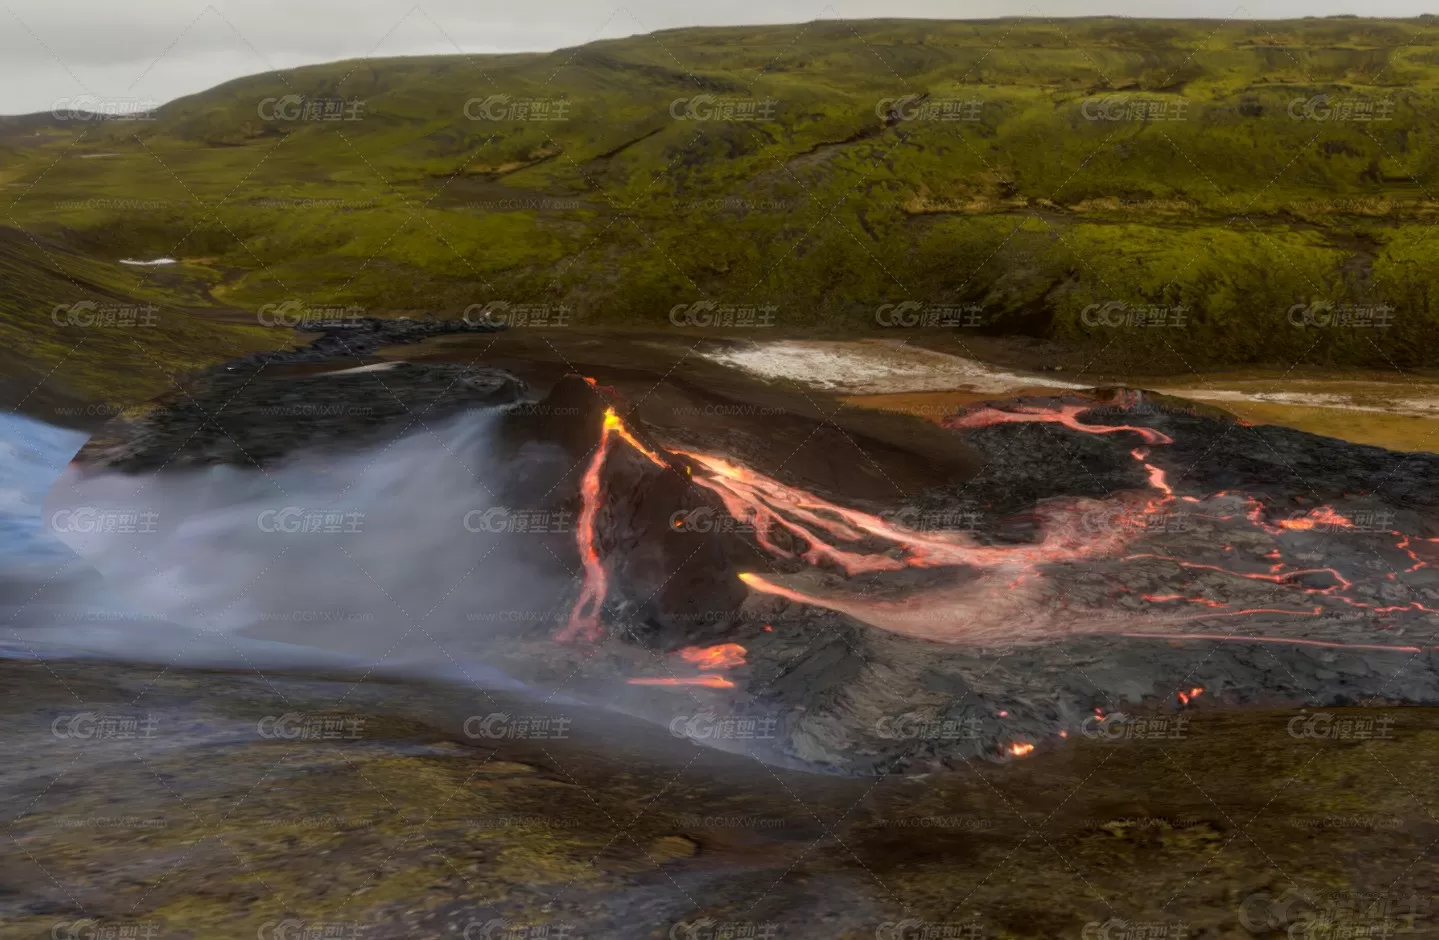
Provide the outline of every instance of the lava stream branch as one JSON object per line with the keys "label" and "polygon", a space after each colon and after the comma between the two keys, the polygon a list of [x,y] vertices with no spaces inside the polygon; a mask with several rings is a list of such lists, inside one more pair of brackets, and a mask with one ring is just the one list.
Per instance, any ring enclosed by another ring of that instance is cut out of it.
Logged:
{"label": "lava stream branch", "polygon": [[1091,434],[1105,434],[1121,432],[1129,432],[1139,435],[1146,444],[1172,444],[1174,439],[1159,431],[1148,427],[1125,425],[1093,425],[1080,422],[1077,416],[1095,407],[1087,404],[1068,404],[1054,410],[1022,409],[1015,411],[1004,411],[988,407],[975,409],[946,419],[942,426],[956,430],[973,429],[1009,423],[1056,423],[1074,430]]}
{"label": "lava stream branch", "polygon": [[[983,545],[962,532],[924,532],[902,527],[880,517],[838,505],[717,457],[688,451],[674,451],[708,473],[691,476],[694,482],[716,493],[732,517],[753,526],[759,545],[780,558],[794,558],[794,553],[775,544],[771,534],[777,526],[803,541],[808,547],[801,557],[812,566],[829,561],[849,575],[916,568],[1025,566],[1078,559],[1116,549],[1126,536],[1120,530],[1099,538],[1081,532],[1062,517],[1073,515],[1072,506],[1039,515],[1048,523],[1040,543],[1014,546]],[[841,549],[835,541],[859,543],[867,539],[879,539],[900,550],[902,558],[881,552]]]}
{"label": "lava stream branch", "polygon": [[582,581],[580,594],[571,610],[566,626],[558,636],[559,641],[570,641],[576,639],[597,640],[602,634],[600,615],[608,590],[607,575],[598,553],[596,524],[601,505],[600,493],[602,482],[602,473],[611,444],[611,433],[620,423],[612,409],[607,409],[598,442],[581,481],[581,506],[576,529],[576,540],[582,567]]}

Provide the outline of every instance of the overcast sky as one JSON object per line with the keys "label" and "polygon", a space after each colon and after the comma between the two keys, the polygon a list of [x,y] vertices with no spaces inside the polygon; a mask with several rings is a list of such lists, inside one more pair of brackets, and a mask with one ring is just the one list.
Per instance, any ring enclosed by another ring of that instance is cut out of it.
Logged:
{"label": "overcast sky", "polygon": [[883,16],[973,18],[1020,14],[1048,17],[1099,14],[1233,18],[1272,18],[1349,13],[1376,16],[1413,16],[1439,7],[1424,0],[1150,0],[802,0],[632,0],[612,7],[604,0],[532,0],[500,3],[495,0],[297,0],[7,0],[0,0],[0,115],[52,110],[58,99],[86,93],[167,101],[236,77],[277,68],[356,57],[467,52],[538,51],[680,26],[803,22],[816,19],[857,19]]}

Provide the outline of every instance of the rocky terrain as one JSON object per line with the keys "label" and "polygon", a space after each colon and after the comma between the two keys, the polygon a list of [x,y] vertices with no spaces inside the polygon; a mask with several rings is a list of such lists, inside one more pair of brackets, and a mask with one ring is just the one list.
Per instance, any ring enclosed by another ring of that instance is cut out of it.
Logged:
{"label": "rocky terrain", "polygon": [[1147,931],[1207,939],[1346,931],[1422,937],[1436,928],[1436,862],[1422,850],[1439,832],[1431,813],[1439,729],[1422,709],[1196,711],[1191,721],[1075,735],[1065,748],[949,774],[848,778],[789,771],[690,742],[724,727],[695,721],[690,738],[606,711],[453,685],[402,683],[363,673],[229,672],[50,658],[0,661],[0,805],[5,811],[8,850],[0,855],[0,938],[135,936],[173,937],[358,935],[384,940],[420,936],[705,939],[734,935],[850,940],[926,936],[1035,940]]}
{"label": "rocky terrain", "polygon": [[[446,651],[461,649],[532,688],[592,701],[666,725],[696,716],[769,729],[763,738],[708,735],[705,744],[753,753],[779,765],[852,773],[914,773],[1027,755],[1103,722],[1245,704],[1436,703],[1436,647],[1439,455],[1397,453],[1280,428],[1247,426],[1213,410],[1121,389],[977,403],[932,433],[960,443],[948,470],[928,473],[896,434],[839,433],[856,454],[851,462],[767,461],[833,426],[800,413],[757,414],[717,391],[622,375],[619,389],[598,378],[556,375],[530,393],[516,376],[483,364],[356,362],[323,346],[293,360],[321,370],[299,374],[245,361],[191,384],[184,402],[116,425],[76,458],[84,477],[56,505],[85,502],[89,479],[225,463],[266,475],[293,454],[358,445],[384,449],[476,407],[496,419],[492,436],[503,462],[527,454],[524,474],[484,473],[486,548],[532,572],[534,591],[439,598],[471,622],[429,626]],[[376,656],[396,643],[334,625],[252,625],[250,634]],[[677,420],[679,400],[704,402],[705,427]],[[514,521],[538,513],[572,522],[527,532]],[[692,651],[737,646],[707,665]],[[275,421],[275,408],[306,407]]]}
{"label": "rocky terrain", "polygon": [[[138,406],[91,438],[76,461],[87,467],[133,473],[211,465],[257,468],[302,448],[338,447],[353,450],[449,418],[459,410],[512,404],[520,400],[524,385],[513,376],[495,369],[435,366],[412,367],[402,363],[365,364],[376,349],[451,333],[495,333],[500,327],[481,322],[364,318],[333,324],[302,324],[302,330],[321,334],[311,343],[299,347],[254,354],[205,372],[161,398]],[[307,373],[305,366],[321,366],[325,371]]]}

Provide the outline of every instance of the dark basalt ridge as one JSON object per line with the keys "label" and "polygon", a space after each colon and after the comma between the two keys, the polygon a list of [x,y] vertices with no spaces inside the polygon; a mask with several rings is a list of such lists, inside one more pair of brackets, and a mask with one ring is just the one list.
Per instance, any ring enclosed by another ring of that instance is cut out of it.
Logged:
{"label": "dark basalt ridge", "polygon": [[[516,403],[524,395],[525,384],[507,371],[481,366],[366,361],[365,357],[388,345],[414,343],[445,333],[497,331],[498,325],[457,321],[365,318],[336,324],[306,324],[299,329],[321,334],[311,345],[286,351],[252,354],[191,378],[175,390],[104,425],[74,459],[86,471],[101,470],[140,473],[215,465],[262,468],[301,448],[361,449],[434,424],[469,408],[491,408]],[[328,370],[304,370],[307,366],[333,366]]]}

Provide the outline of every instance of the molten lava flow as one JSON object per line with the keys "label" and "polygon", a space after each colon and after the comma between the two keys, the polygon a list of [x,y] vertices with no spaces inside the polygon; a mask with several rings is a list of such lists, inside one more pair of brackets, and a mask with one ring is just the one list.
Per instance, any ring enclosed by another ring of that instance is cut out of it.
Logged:
{"label": "molten lava flow", "polygon": [[[1019,643],[1039,642],[1079,630],[1080,613],[1059,608],[1045,592],[1043,579],[1033,579],[1018,590],[1010,587],[1002,570],[974,571],[970,580],[888,598],[811,586],[814,579],[802,574],[793,580],[808,580],[804,589],[772,577],[747,572],[740,575],[742,582],[756,592],[781,597],[794,602],[833,611],[890,632],[931,641],[998,647]],[[1084,629],[1091,633],[1113,632],[1133,622],[1105,613],[1084,620]]]}
{"label": "molten lava flow", "polygon": [[608,589],[607,576],[596,547],[596,522],[600,508],[601,474],[609,448],[613,423],[618,421],[611,409],[607,409],[599,440],[581,482],[582,505],[577,524],[576,537],[583,571],[580,595],[570,613],[567,624],[558,637],[561,642],[579,638],[594,640],[601,636],[600,615]]}
{"label": "molten lava flow", "polygon": [[1175,693],[1182,704],[1188,704],[1203,693],[1204,689],[1201,687],[1193,687],[1186,692],[1182,690]]}
{"label": "molten lava flow", "polygon": [[1329,507],[1325,506],[1311,512],[1302,518],[1282,520],[1278,521],[1278,527],[1287,530],[1311,530],[1321,526],[1332,528],[1353,528],[1353,522]]}
{"label": "molten lava flow", "polygon": [[[692,481],[715,492],[732,518],[752,526],[758,543],[774,555],[791,560],[797,554],[773,540],[775,529],[786,531],[808,546],[799,556],[814,566],[828,561],[849,575],[916,568],[971,566],[977,567],[1024,566],[1078,559],[1113,550],[1130,534],[1118,525],[1101,534],[1085,532],[1074,512],[1052,512],[1042,543],[1016,546],[985,546],[964,533],[947,531],[924,532],[905,528],[876,516],[841,506],[725,460],[696,452],[674,451],[692,461],[702,473],[692,474]],[[899,557],[881,550],[859,551],[859,542],[886,542],[899,551]],[[836,542],[855,544],[854,550],[839,547]]]}
{"label": "molten lava flow", "polygon": [[1209,599],[1177,594],[1169,594],[1161,595],[1144,593],[1140,596],[1145,600],[1154,603],[1178,601],[1196,604],[1213,608],[1225,608],[1228,606],[1221,602]]}
{"label": "molten lava flow", "polygon": [[598,383],[597,379],[587,376],[580,376],[590,387],[606,401],[617,399],[618,394],[615,388],[611,386],[603,386]]}
{"label": "molten lava flow", "polygon": [[1012,742],[1008,747],[1008,752],[1012,755],[1018,757],[1026,756],[1035,750],[1035,745],[1027,742]]}
{"label": "molten lava flow", "polygon": [[725,643],[708,647],[687,647],[679,651],[680,657],[702,669],[724,669],[745,664],[746,649],[738,643]]}
{"label": "molten lava flow", "polygon": [[[785,587],[757,574],[749,572],[742,572],[737,575],[742,582],[751,588],[760,592],[775,595],[799,603],[814,603],[817,599],[811,595]],[[823,603],[819,603],[814,606],[828,606]]]}
{"label": "molten lava flow", "polygon": [[[708,647],[687,647],[680,650],[678,655],[687,662],[695,665],[702,670],[724,669],[745,664],[746,649],[737,643],[726,643]],[[627,680],[628,684],[639,685],[692,686],[702,686],[714,688],[733,688],[735,684],[729,679],[712,674],[698,676],[663,678],[636,678]]]}
{"label": "molten lava flow", "polygon": [[[1145,553],[1125,557],[1125,561],[1145,558],[1162,559],[1187,569],[1219,572],[1235,577],[1278,584],[1313,595],[1323,595],[1352,608],[1367,610],[1376,613],[1416,612],[1439,613],[1439,609],[1431,608],[1419,601],[1382,606],[1356,600],[1344,593],[1353,589],[1354,584],[1333,568],[1293,568],[1280,561],[1273,564],[1268,572],[1243,572],[1220,566],[1190,562],[1168,556]],[[1178,595],[1142,595],[1147,599],[1158,601],[1179,600],[1229,609],[1229,605],[1218,604],[1201,598],[1190,598]],[[1327,576],[1335,582],[1326,587],[1307,587],[1297,582],[1302,578],[1317,575]],[[1282,613],[1308,613],[1301,611],[1248,609],[1237,613],[1275,612]],[[1277,551],[1264,556],[1269,559],[1282,557]],[[1313,608],[1312,613],[1318,615],[1320,608]]]}
{"label": "molten lava flow", "polygon": [[1152,487],[1161,491],[1167,497],[1173,498],[1174,493],[1167,480],[1165,471],[1147,462],[1148,452],[1141,448],[1131,452],[1131,456],[1143,465],[1146,470],[1149,483]]}
{"label": "molten lava flow", "polygon": [[631,678],[625,681],[629,684],[634,685],[657,686],[697,686],[713,688],[735,688],[735,683],[722,676],[710,674],[706,675],[683,677],[647,678]]}
{"label": "molten lava flow", "polygon": [[[600,615],[608,590],[607,575],[598,554],[596,523],[601,505],[600,493],[602,472],[611,446],[611,435],[616,435],[658,466],[669,467],[665,461],[636,438],[625,426],[612,407],[606,407],[599,441],[581,482],[582,506],[576,529],[576,539],[583,570],[581,593],[571,611],[567,624],[558,637],[561,642],[581,638],[594,641],[602,634]],[[598,389],[595,380],[586,377],[586,381]]]}
{"label": "molten lava flow", "polygon": [[648,448],[633,435],[611,408],[607,410],[605,416],[606,427],[612,430],[654,464],[662,468],[668,468],[669,464],[655,452]]}
{"label": "molten lava flow", "polygon": [[[1307,575],[1327,575],[1332,577],[1336,583],[1324,588],[1298,588],[1309,593],[1322,594],[1329,594],[1338,590],[1351,588],[1352,584],[1333,568],[1288,569],[1281,563],[1273,565],[1268,573],[1254,572],[1240,572],[1221,566],[1189,562],[1178,558],[1150,553],[1141,553],[1125,557],[1125,561],[1148,558],[1165,560],[1187,569],[1214,571],[1252,580],[1263,581],[1299,587],[1293,583],[1298,579]],[[1162,596],[1155,599],[1169,599]]]}
{"label": "molten lava flow", "polygon": [[[1159,431],[1148,427],[1125,425],[1096,425],[1081,423],[1078,419],[1079,415],[1093,408],[1089,403],[1064,405],[1056,409],[1049,410],[1027,407],[1011,412],[988,407],[978,408],[945,420],[943,426],[953,429],[973,429],[1008,423],[1056,423],[1073,430],[1096,435],[1123,432],[1136,433],[1147,445],[1172,444],[1174,439]],[[1131,457],[1144,467],[1150,486],[1164,494],[1162,503],[1173,499],[1175,495],[1167,480],[1165,471],[1147,462],[1148,448],[1140,447],[1130,451]],[[1127,408],[1140,399],[1121,394],[1117,404]]]}
{"label": "molten lava flow", "polygon": [[1086,403],[1064,405],[1055,410],[1044,410],[1028,408],[1017,411],[1003,411],[988,407],[976,409],[945,419],[944,426],[953,429],[972,429],[1007,423],[1057,423],[1077,431],[1094,434],[1129,432],[1137,434],[1148,444],[1171,444],[1174,440],[1167,435],[1154,429],[1140,426],[1116,425],[1094,425],[1079,423],[1078,415],[1096,406]]}

